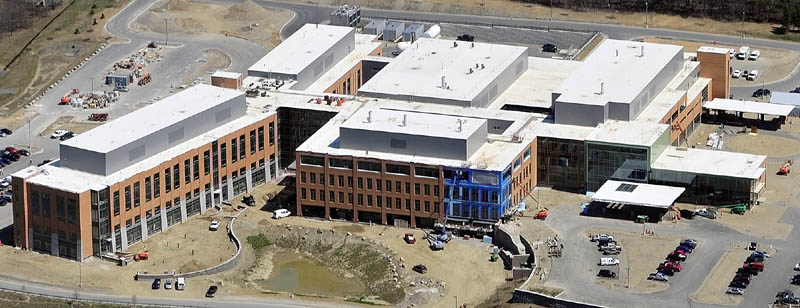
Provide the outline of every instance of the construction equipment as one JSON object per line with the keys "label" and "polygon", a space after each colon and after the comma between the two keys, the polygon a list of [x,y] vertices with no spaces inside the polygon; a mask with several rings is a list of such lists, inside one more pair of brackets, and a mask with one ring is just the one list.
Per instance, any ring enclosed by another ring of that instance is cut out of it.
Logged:
{"label": "construction equipment", "polygon": [[151,75],[148,73],[147,73],[139,79],[138,84],[140,86],[142,86],[148,84],[151,80]]}
{"label": "construction equipment", "polygon": [[534,217],[535,219],[539,219],[544,220],[547,218],[549,212],[546,208],[544,209],[539,211]]}
{"label": "construction equipment", "polygon": [[777,174],[780,175],[786,175],[788,176],[790,172],[790,167],[793,163],[793,160],[787,160],[780,168]]}
{"label": "construction equipment", "polygon": [[725,208],[729,208],[731,209],[731,213],[742,215],[746,212],[747,208],[747,205],[743,203],[740,203],[736,204],[726,205],[720,206],[716,206],[717,209]]}
{"label": "construction equipment", "polygon": [[146,260],[149,258],[149,251],[145,251],[147,250],[140,252],[133,256],[135,261]]}
{"label": "construction equipment", "polygon": [[96,121],[103,122],[107,121],[108,117],[108,113],[93,113],[89,115],[88,120],[91,121]]}

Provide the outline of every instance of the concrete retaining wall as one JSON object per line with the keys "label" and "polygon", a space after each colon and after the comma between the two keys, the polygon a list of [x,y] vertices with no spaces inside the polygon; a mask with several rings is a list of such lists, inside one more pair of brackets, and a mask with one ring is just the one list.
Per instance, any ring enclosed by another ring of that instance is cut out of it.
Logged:
{"label": "concrete retaining wall", "polygon": [[227,227],[229,239],[233,242],[236,247],[236,250],[233,256],[225,262],[210,268],[188,273],[172,273],[160,274],[138,273],[136,275],[136,280],[153,280],[158,278],[161,279],[174,279],[180,277],[188,278],[209,275],[229,270],[236,266],[240,262],[240,258],[242,249],[240,241],[234,232],[234,223],[240,214],[247,210],[247,207],[232,218]]}
{"label": "concrete retaining wall", "polygon": [[515,289],[511,302],[516,303],[522,303],[535,304],[541,306],[547,307],[570,308],[607,308],[604,306],[594,305],[585,303],[561,299],[530,291],[518,289]]}
{"label": "concrete retaining wall", "polygon": [[502,226],[498,226],[494,231],[493,244],[500,247],[514,255],[521,254],[524,248],[521,244],[514,240],[514,236],[511,235],[508,231],[504,230]]}

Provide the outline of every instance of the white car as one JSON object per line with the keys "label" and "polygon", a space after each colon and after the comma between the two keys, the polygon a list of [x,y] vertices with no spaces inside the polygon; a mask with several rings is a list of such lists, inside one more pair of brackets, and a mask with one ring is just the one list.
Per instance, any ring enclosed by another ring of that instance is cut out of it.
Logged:
{"label": "white car", "polygon": [[735,69],[732,73],[732,77],[735,78],[740,78],[742,74],[742,70],[738,69]]}
{"label": "white car", "polygon": [[619,260],[614,258],[606,257],[601,257],[600,260],[599,265],[602,266],[612,266],[619,265]]}
{"label": "white car", "polygon": [[795,265],[794,268],[795,271],[800,271],[800,263],[799,263]]}
{"label": "white car", "polygon": [[660,281],[668,281],[669,277],[665,274],[661,272],[656,272],[658,273],[650,273],[647,279],[649,280]]}
{"label": "white car", "polygon": [[292,213],[285,209],[278,209],[274,211],[273,216],[274,219],[279,219],[290,216],[290,214]]}
{"label": "white car", "polygon": [[736,53],[736,49],[730,49],[729,52],[729,56],[731,59],[735,57],[737,52]]}
{"label": "white car", "polygon": [[210,225],[209,228],[209,230],[213,231],[217,231],[218,230],[220,225],[219,221],[215,220],[213,220]]}
{"label": "white car", "polygon": [[50,137],[52,139],[57,139],[68,133],[68,131],[66,130],[58,129],[53,132]]}
{"label": "white car", "polygon": [[745,291],[741,288],[736,288],[732,287],[727,289],[726,294],[737,295],[743,295],[743,291]]}
{"label": "white car", "polygon": [[591,238],[590,242],[591,241],[593,242],[600,241],[613,241],[613,236],[606,234],[594,234]]}
{"label": "white car", "polygon": [[759,73],[759,71],[757,70],[751,70],[748,75],[747,78],[747,80],[754,80],[758,77]]}
{"label": "white car", "polygon": [[754,61],[758,59],[760,55],[760,50],[754,50],[750,53],[749,60],[754,60]]}

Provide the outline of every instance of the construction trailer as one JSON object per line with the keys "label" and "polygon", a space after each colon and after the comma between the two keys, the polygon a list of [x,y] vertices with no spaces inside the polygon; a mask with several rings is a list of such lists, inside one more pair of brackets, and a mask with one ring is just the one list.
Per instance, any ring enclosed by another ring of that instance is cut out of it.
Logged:
{"label": "construction trailer", "polygon": [[243,77],[241,73],[228,72],[222,71],[218,71],[211,75],[211,81],[213,86],[215,86],[237,90],[242,88],[243,82]]}
{"label": "construction trailer", "polygon": [[365,26],[362,32],[365,34],[379,35],[383,34],[383,32],[386,26],[387,21],[385,20],[371,20],[370,23]]}
{"label": "construction trailer", "polygon": [[337,26],[355,27],[360,23],[361,19],[361,11],[360,7],[356,6],[352,6],[345,4],[330,14],[330,25]]}
{"label": "construction trailer", "polygon": [[128,87],[129,83],[133,81],[132,77],[131,72],[126,70],[123,70],[117,73],[107,75],[106,78],[105,84],[114,86],[116,88],[123,88]]}
{"label": "construction trailer", "polygon": [[424,26],[421,24],[410,24],[409,26],[404,29],[402,34],[403,38],[404,41],[411,42],[419,38],[423,37],[424,33]]}
{"label": "construction trailer", "polygon": [[393,21],[386,26],[383,32],[383,40],[388,41],[397,41],[401,37],[403,32],[405,28],[405,23],[400,21]]}

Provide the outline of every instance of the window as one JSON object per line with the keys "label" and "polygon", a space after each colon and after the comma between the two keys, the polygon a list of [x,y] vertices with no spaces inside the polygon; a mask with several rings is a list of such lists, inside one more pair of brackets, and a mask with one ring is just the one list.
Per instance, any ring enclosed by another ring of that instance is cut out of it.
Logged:
{"label": "window", "polygon": [[189,184],[191,181],[191,169],[190,160],[188,159],[187,158],[184,162],[184,180],[185,184]]}
{"label": "window", "polygon": [[405,182],[405,193],[407,194],[411,194],[410,183],[411,182]]}
{"label": "window", "polygon": [[419,212],[420,210],[420,200],[414,200],[414,211]]}
{"label": "window", "polygon": [[338,178],[338,183],[340,187],[344,187],[344,177],[343,175],[339,175]]}
{"label": "window", "polygon": [[422,186],[418,183],[415,183],[414,186],[414,194],[419,195],[420,193],[420,186]]}
{"label": "window", "polygon": [[438,202],[434,202],[433,205],[434,206],[433,211],[434,213],[438,213],[440,212],[439,208],[439,204],[441,203]]}
{"label": "window", "polygon": [[315,189],[311,189],[310,192],[310,196],[311,198],[309,199],[313,200],[316,200],[316,191]]}
{"label": "window", "polygon": [[335,186],[335,176],[331,174],[329,176],[329,185],[334,186]]}
{"label": "window", "polygon": [[363,189],[363,179],[362,177],[358,177],[357,180],[357,185],[358,189]]}
{"label": "window", "polygon": [[76,200],[74,199],[68,199],[67,202],[67,210],[68,222],[73,225],[76,221],[76,215],[77,217],[76,210]]}
{"label": "window", "polygon": [[320,185],[325,185],[325,178],[324,174],[320,173],[319,176],[320,181]]}
{"label": "window", "polygon": [[271,147],[274,143],[275,135],[274,130],[275,132],[274,126],[274,122],[270,122],[269,125],[269,131],[268,129],[269,135],[269,144]]}
{"label": "window", "polygon": [[348,193],[348,204],[353,204],[353,201],[354,197],[353,193]]}
{"label": "window", "polygon": [[382,202],[383,200],[381,196],[376,196],[376,205],[378,208],[382,207]]}
{"label": "window", "polygon": [[434,196],[439,196],[439,187],[438,185],[434,185],[433,188],[434,192]]}
{"label": "window", "polygon": [[[239,136],[239,157],[240,159],[244,159],[246,156],[246,150],[245,135],[243,134]],[[231,154],[235,155],[235,153],[233,153]]]}
{"label": "window", "polygon": [[410,210],[411,204],[410,199],[405,199],[405,210],[411,211]]}
{"label": "window", "polygon": [[149,176],[145,178],[145,201],[147,202],[151,200],[152,198],[151,179]]}
{"label": "window", "polygon": [[160,196],[160,175],[157,173],[153,175],[153,181],[154,197],[156,198]]}
{"label": "window", "polygon": [[131,186],[126,186],[125,189],[125,205],[126,211],[129,211],[131,208]]}
{"label": "window", "polygon": [[360,171],[381,172],[382,168],[381,163],[377,162],[358,161],[357,164],[357,169]]}
{"label": "window", "polygon": [[378,179],[376,179],[376,189],[377,191],[381,191],[382,189],[382,180]]}
{"label": "window", "polygon": [[386,180],[386,192],[392,192],[392,184],[391,180]]}
{"label": "window", "polygon": [[136,215],[138,216],[135,216],[134,222],[135,224],[139,224],[141,222],[141,218],[140,215]]}
{"label": "window", "polygon": [[146,213],[146,218],[148,218],[152,217],[152,210],[147,210]]}
{"label": "window", "polygon": [[352,188],[353,186],[353,178],[352,176],[348,176],[347,185],[347,187]]}
{"label": "window", "polygon": [[402,199],[400,198],[396,198],[395,201],[396,201],[395,204],[396,209],[401,209],[402,205]]}
{"label": "window", "polygon": [[209,151],[204,151],[204,155],[203,153],[204,159],[203,163],[204,165],[204,175],[208,175],[210,171],[210,158]]}
{"label": "window", "polygon": [[314,172],[310,173],[310,183],[312,184],[316,184],[316,173],[312,173]]}
{"label": "window", "polygon": [[373,206],[373,196],[371,195],[367,195],[367,206]]}
{"label": "window", "polygon": [[301,176],[300,179],[301,183],[306,183],[307,179],[306,181],[306,172],[301,172]]}
{"label": "window", "polygon": [[329,191],[329,201],[331,202],[335,202],[335,192],[333,191]]}
{"label": "window", "polygon": [[339,203],[344,203],[344,193],[339,191],[338,196]]}
{"label": "window", "polygon": [[132,226],[132,221],[131,219],[127,219],[126,222],[126,227],[129,228]]}
{"label": "window", "polygon": [[178,189],[180,186],[180,169],[179,164],[175,164],[173,167],[173,183],[174,189]]}
{"label": "window", "polygon": [[356,203],[359,205],[363,205],[363,194],[358,194],[357,199],[358,202]]}
{"label": "window", "polygon": [[386,172],[389,173],[405,175],[410,175],[410,168],[411,167],[402,165],[386,164]]}
{"label": "window", "polygon": [[136,207],[140,206],[140,195],[141,197],[140,190],[140,181],[139,183],[138,181],[133,184],[133,193],[134,207]]}
{"label": "window", "polygon": [[237,145],[236,138],[232,138],[230,144],[231,142],[231,161],[232,163],[237,161],[238,160],[237,151],[238,146]]}
{"label": "window", "polygon": [[221,167],[225,167],[227,164],[227,147],[225,143],[224,143],[220,145],[220,152],[221,152],[220,156],[221,160]]}
{"label": "window", "polygon": [[424,195],[429,196],[430,194],[430,186],[429,184],[425,184],[424,187]]}
{"label": "window", "polygon": [[386,206],[387,208],[391,208],[392,206],[392,198],[390,197],[386,197]]}
{"label": "window", "polygon": [[398,193],[402,193],[402,182],[398,181],[396,181],[395,184],[396,184],[395,187],[395,192]]}
{"label": "window", "polygon": [[372,179],[368,178],[367,179],[367,189],[370,190],[372,189]]}
{"label": "window", "polygon": [[348,169],[348,170],[352,169],[352,160],[329,158],[329,164],[328,162],[329,167],[333,168]]}
{"label": "window", "polygon": [[167,210],[172,208],[172,202],[168,200],[168,201],[165,202],[165,209],[167,209]]}
{"label": "window", "polygon": [[318,200],[322,201],[325,201],[325,190],[320,190],[319,198],[321,198]]}
{"label": "window", "polygon": [[424,204],[424,212],[430,212],[430,201],[425,201]]}
{"label": "window", "polygon": [[419,167],[415,167],[414,170],[416,178],[417,177],[421,177],[438,178],[438,173],[439,175],[438,169],[432,168]]}
{"label": "window", "polygon": [[258,148],[259,150],[263,150],[264,148],[264,127],[262,126],[258,128]]}
{"label": "window", "polygon": [[300,160],[301,165],[305,165],[320,166],[320,167],[324,166],[324,158],[322,157],[315,156],[301,155]]}
{"label": "window", "polygon": [[120,212],[120,200],[119,191],[114,191],[113,194],[113,206],[114,216],[119,216]]}
{"label": "window", "polygon": [[199,158],[196,154],[193,158],[193,177],[195,180],[199,179]]}
{"label": "window", "polygon": [[50,203],[50,199],[49,194],[44,194],[43,192],[42,197],[42,201],[41,205],[42,209],[42,216],[45,217],[50,217],[50,212],[51,208]]}
{"label": "window", "polygon": [[164,172],[165,174],[165,192],[169,193],[171,190],[171,172],[170,168],[166,168]]}
{"label": "window", "polygon": [[251,154],[255,154],[256,150],[256,135],[255,130],[251,130],[249,134],[250,138],[249,143],[250,141],[250,150]]}
{"label": "window", "polygon": [[306,199],[307,197],[307,192],[306,188],[301,188],[301,199]]}

